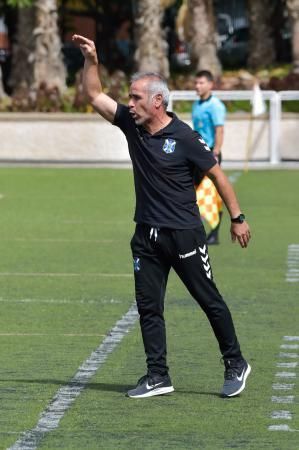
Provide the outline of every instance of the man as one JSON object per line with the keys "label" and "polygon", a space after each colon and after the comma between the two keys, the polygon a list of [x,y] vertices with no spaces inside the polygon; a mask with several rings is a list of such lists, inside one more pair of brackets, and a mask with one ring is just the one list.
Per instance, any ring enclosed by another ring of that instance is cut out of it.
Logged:
{"label": "man", "polygon": [[[214,82],[212,73],[207,70],[203,70],[196,73],[195,84],[195,89],[201,100],[194,102],[192,109],[192,114],[193,128],[200,134],[211,149],[219,164],[221,164],[221,150],[223,142],[224,130],[224,125],[226,110],[224,104],[216,97],[212,94],[213,82]],[[207,238],[207,244],[212,245],[219,244],[219,239],[218,235],[222,216],[222,203],[216,190],[209,180],[204,182],[209,183],[209,193],[214,199],[214,203],[216,211],[216,220],[210,220],[209,222],[212,227],[211,231]],[[202,180],[202,176],[197,171],[195,177],[195,182],[197,186],[199,198],[202,190],[207,189],[200,184]],[[204,210],[201,214],[204,215]]]}
{"label": "man", "polygon": [[230,313],[214,283],[207,250],[205,235],[197,207],[193,182],[193,174],[195,165],[214,179],[232,218],[231,233],[233,241],[237,240],[243,248],[247,247],[250,237],[250,230],[242,214],[233,189],[211,152],[202,139],[192,129],[166,110],[169,93],[166,83],[160,75],[151,73],[135,75],[130,86],[128,106],[118,104],[103,92],[98,73],[98,60],[94,43],[82,36],[74,35],[73,39],[80,47],[85,59],[83,82],[88,99],[96,111],[123,131],[127,139],[133,166],[136,197],[136,209],[135,214],[136,230],[131,242],[134,266],[136,300],[138,309],[148,371],[138,382],[136,387],[126,393],[131,398],[141,398],[168,393],[174,390],[168,372],[166,360],[166,339],[163,313],[165,289],[170,268],[174,269],[207,315],[219,344],[225,365],[225,378],[222,394],[227,397],[238,395],[243,389],[251,368],[242,356]]}

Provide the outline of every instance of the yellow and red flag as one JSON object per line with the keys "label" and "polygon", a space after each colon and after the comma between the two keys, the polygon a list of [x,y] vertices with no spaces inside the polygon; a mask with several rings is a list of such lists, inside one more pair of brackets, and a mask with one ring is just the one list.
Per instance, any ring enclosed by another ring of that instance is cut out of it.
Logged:
{"label": "yellow and red flag", "polygon": [[223,203],[221,198],[217,191],[217,190],[212,181],[211,181],[206,175],[196,189],[197,204],[198,204],[201,216],[206,220],[212,229],[216,228],[220,221],[220,217],[219,213],[223,210]]}

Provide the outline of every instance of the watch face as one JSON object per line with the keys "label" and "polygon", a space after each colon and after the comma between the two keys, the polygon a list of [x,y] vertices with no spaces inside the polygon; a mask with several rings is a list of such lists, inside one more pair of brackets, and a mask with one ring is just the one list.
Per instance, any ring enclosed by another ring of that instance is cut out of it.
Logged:
{"label": "watch face", "polygon": [[244,214],[240,214],[238,217],[231,219],[233,223],[243,223],[245,220],[245,216]]}

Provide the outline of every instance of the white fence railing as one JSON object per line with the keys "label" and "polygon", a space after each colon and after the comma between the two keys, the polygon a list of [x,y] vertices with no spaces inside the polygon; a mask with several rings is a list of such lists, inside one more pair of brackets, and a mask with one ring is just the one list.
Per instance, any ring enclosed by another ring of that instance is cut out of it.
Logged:
{"label": "white fence railing", "polygon": [[[0,163],[70,163],[131,164],[126,140],[122,132],[96,114],[88,114],[28,113],[24,114],[14,113],[0,113]],[[269,109],[268,113],[251,122],[249,114],[230,114],[225,128],[225,136],[223,150],[225,164],[242,164],[249,159],[253,166],[259,165],[273,167],[282,161],[299,161],[299,137],[298,114],[281,114],[281,109],[284,101],[299,100],[299,91],[284,91],[279,93],[272,91],[261,91],[268,103]],[[222,100],[251,100],[252,91],[214,91]],[[172,91],[170,98],[170,109],[173,109],[173,102],[179,100],[188,100],[193,101],[197,99],[195,91]],[[190,110],[186,122],[191,126],[191,117]]]}
{"label": "white fence railing", "polygon": [[[283,100],[299,100],[299,91],[283,91],[279,92],[273,91],[266,91],[261,91],[264,100],[269,101],[269,157],[270,163],[274,165],[279,163],[281,160],[280,144],[281,118],[281,109]],[[252,91],[212,91],[216,96],[222,100],[252,100]],[[172,112],[174,101],[180,101],[184,100],[191,101],[198,99],[198,96],[195,91],[171,91],[170,96],[168,109]]]}

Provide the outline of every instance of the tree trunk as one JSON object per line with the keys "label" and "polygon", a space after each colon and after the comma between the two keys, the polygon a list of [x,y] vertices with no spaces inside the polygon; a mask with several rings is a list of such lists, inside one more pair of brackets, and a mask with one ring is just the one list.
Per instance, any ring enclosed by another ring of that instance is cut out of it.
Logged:
{"label": "tree trunk", "polygon": [[36,0],[36,27],[34,31],[35,39],[34,83],[34,87],[38,87],[42,82],[46,82],[47,85],[51,87],[57,87],[61,93],[66,88],[66,70],[63,61],[61,49],[61,41],[58,26],[58,17],[56,0]]}
{"label": "tree trunk", "polygon": [[2,72],[1,63],[0,65],[0,100],[1,100],[7,96],[4,89],[3,82]]}
{"label": "tree trunk", "polygon": [[138,3],[138,7],[137,16],[135,22],[135,39],[136,43],[135,62],[138,71],[143,71],[158,72],[166,78],[169,78],[169,64],[167,54],[168,46],[162,31],[161,24],[163,16],[163,10],[161,6],[161,0],[140,0]]}
{"label": "tree trunk", "polygon": [[[5,23],[4,8],[3,2],[0,1],[0,47],[5,50],[8,50],[9,47],[8,38],[7,28]],[[4,59],[0,58],[0,100],[7,96],[6,95],[3,82],[3,76],[2,65],[5,61],[5,53],[4,55]]]}
{"label": "tree trunk", "polygon": [[34,39],[33,32],[35,25],[35,19],[34,21],[35,11],[33,6],[28,8],[24,8],[18,11],[18,21],[16,38],[16,42],[13,46],[12,57],[12,70],[10,80],[10,84],[14,92],[20,89],[29,89],[33,82],[33,66],[34,44]]}
{"label": "tree trunk", "polygon": [[57,6],[55,0],[36,0],[32,7],[23,9],[19,11],[19,16],[17,38],[17,42],[13,53],[13,60],[12,83],[15,91],[22,86],[31,90],[37,90],[42,83],[50,88],[57,88],[60,92],[64,91],[66,84],[66,70],[63,61],[61,50],[61,42],[57,22]]}
{"label": "tree trunk", "polygon": [[299,0],[287,0],[287,5],[292,25],[292,43],[293,63],[293,69],[294,73],[299,73]]}
{"label": "tree trunk", "polygon": [[275,60],[275,48],[274,35],[271,23],[271,18],[273,14],[275,3],[271,0],[249,0],[248,3],[250,22],[250,39],[248,63],[250,67],[255,68],[271,65]]}
{"label": "tree trunk", "polygon": [[187,0],[188,16],[186,21],[187,25],[186,36],[191,45],[191,55],[197,70],[210,70],[217,79],[221,74],[221,65],[217,55],[215,23],[213,4],[213,0]]}

